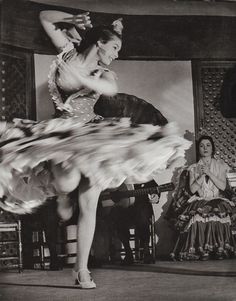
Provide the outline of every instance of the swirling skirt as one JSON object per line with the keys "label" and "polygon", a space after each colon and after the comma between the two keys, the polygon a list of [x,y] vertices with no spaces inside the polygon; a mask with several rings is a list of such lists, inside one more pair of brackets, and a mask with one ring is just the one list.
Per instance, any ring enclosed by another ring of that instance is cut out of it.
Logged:
{"label": "swirling skirt", "polygon": [[233,209],[229,200],[221,198],[218,198],[210,200],[199,199],[188,205],[178,219],[177,225],[179,226],[180,232],[171,257],[180,260],[187,260],[208,259],[210,256],[214,258],[221,258],[236,254],[236,242],[231,230],[231,217]]}
{"label": "swirling skirt", "polygon": [[44,202],[47,197],[57,193],[52,184],[52,176],[50,170],[47,166],[48,162],[54,164],[65,162],[73,164],[85,177],[89,178],[91,185],[98,185],[102,191],[109,187],[117,187],[128,177],[132,183],[149,181],[152,175],[166,168],[179,157],[184,156],[184,152],[192,144],[177,134],[175,125],[170,123],[163,127],[146,124],[131,126],[129,118],[123,118],[119,120],[107,119],[96,122],[83,124],[75,117],[68,119],[58,118],[37,123],[17,120],[5,129],[2,123],[2,135],[0,145],[1,162],[0,167],[0,197],[6,194],[26,202],[34,200],[36,204],[32,207]]}

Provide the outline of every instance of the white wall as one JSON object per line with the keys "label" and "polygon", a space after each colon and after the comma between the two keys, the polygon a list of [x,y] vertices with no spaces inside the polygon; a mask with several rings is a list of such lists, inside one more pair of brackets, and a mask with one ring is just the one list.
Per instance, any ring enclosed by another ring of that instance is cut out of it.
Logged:
{"label": "white wall", "polygon": [[[193,141],[194,125],[193,92],[192,88],[191,65],[190,61],[114,61],[112,68],[118,75],[119,91],[135,95],[150,102],[162,112],[166,116],[169,121],[177,121],[180,133]],[[47,75],[53,56],[35,55],[35,68],[37,111],[37,116],[38,120],[46,119],[51,117],[53,113],[53,107],[47,89]],[[154,205],[156,224],[156,231],[158,239],[157,250],[158,255],[164,255],[170,252],[173,244],[172,233],[167,223],[163,218],[165,212],[171,200],[172,193],[162,193],[159,205]],[[161,184],[176,180],[175,176],[176,170],[162,172],[156,181]],[[195,155],[192,147],[186,154],[187,164],[194,162]],[[181,165],[185,164],[185,160],[181,160]]]}
{"label": "white wall", "polygon": [[37,53],[34,57],[35,63],[35,75],[36,97],[36,112],[37,120],[42,120],[51,118],[54,112],[54,108],[48,91],[48,82],[47,84],[49,69],[51,64],[54,58],[54,56],[44,55],[37,55]]}

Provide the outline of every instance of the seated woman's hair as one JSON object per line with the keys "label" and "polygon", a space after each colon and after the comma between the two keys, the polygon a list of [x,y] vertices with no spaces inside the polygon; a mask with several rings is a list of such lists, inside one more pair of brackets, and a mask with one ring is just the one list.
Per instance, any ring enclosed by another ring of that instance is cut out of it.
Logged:
{"label": "seated woman's hair", "polygon": [[209,140],[211,142],[212,148],[212,157],[214,157],[215,153],[215,145],[212,137],[207,135],[203,135],[198,139],[197,144],[197,156],[198,160],[200,157],[199,148],[200,144],[202,141],[203,140]]}

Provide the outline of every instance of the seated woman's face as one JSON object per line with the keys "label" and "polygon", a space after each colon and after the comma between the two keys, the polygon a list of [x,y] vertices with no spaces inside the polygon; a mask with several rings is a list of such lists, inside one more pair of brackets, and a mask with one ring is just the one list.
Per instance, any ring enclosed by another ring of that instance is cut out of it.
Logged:
{"label": "seated woman's face", "polygon": [[98,50],[99,61],[105,65],[110,65],[112,61],[118,58],[118,52],[120,51],[121,47],[122,44],[120,39],[118,37],[114,36],[111,40],[105,43],[101,41],[98,42],[99,47]]}
{"label": "seated woman's face", "polygon": [[212,156],[212,154],[213,150],[211,141],[207,140],[209,139],[204,139],[200,142],[199,147],[199,152],[201,157],[207,157]]}

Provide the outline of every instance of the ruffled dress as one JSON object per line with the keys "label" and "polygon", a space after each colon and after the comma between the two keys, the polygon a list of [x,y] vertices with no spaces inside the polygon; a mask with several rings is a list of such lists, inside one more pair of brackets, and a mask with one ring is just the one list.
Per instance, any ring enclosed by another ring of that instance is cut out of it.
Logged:
{"label": "ruffled dress", "polygon": [[[227,257],[231,254],[236,254],[236,242],[231,230],[231,217],[235,204],[235,203],[226,197],[223,192],[218,189],[211,180],[206,177],[203,182],[197,193],[189,197],[187,201],[182,207],[182,211],[177,220],[176,225],[179,229],[180,233],[173,252],[171,255],[174,258],[181,260],[186,260],[207,259],[210,257],[217,259],[221,259]],[[222,161],[213,158],[209,167],[211,172],[219,178],[226,178],[226,173],[228,166]],[[201,159],[198,163],[190,166],[189,171],[196,180],[199,176],[198,171],[199,170],[198,165],[202,165]],[[181,211],[179,207],[178,211]]]}
{"label": "ruffled dress", "polygon": [[[73,164],[83,176],[89,178],[91,185],[97,185],[101,190],[117,187],[128,178],[134,183],[149,181],[153,174],[165,169],[179,157],[184,155],[185,150],[190,147],[191,143],[178,135],[175,124],[170,123],[165,126],[154,125],[150,124],[131,125],[130,118],[103,118],[94,114],[94,106],[100,95],[86,88],[82,88],[78,91],[63,91],[58,80],[58,64],[64,59],[65,55],[73,58],[76,50],[72,47],[64,50],[53,63],[49,75],[49,88],[52,98],[57,110],[61,111],[61,117],[39,122],[17,119],[11,124],[1,124],[1,131],[0,152],[1,156],[0,171],[0,206],[5,209],[17,213],[29,213],[42,204],[49,197],[58,194],[53,185],[53,176],[51,170],[51,164]],[[94,73],[94,77],[101,72],[110,72],[104,69]]]}

